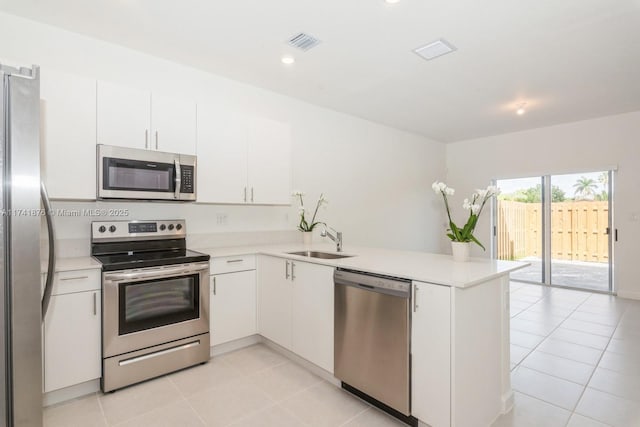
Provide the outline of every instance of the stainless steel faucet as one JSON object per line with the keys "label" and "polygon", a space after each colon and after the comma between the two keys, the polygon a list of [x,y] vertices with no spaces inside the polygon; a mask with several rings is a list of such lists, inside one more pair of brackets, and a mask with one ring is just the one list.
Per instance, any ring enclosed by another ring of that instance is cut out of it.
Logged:
{"label": "stainless steel faucet", "polygon": [[[339,232],[332,228],[325,225],[324,226],[321,232],[321,236],[324,237],[328,237],[335,242],[336,242],[336,251],[341,253],[342,249],[342,232]],[[332,235],[329,231],[328,233],[327,228],[331,229],[335,234],[336,235]]]}

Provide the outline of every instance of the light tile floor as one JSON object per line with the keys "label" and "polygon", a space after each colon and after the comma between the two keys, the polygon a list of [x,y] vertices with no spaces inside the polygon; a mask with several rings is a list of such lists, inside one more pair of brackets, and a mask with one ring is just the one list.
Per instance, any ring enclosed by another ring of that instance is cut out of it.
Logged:
{"label": "light tile floor", "polygon": [[304,369],[261,343],[211,359],[209,363],[155,379],[108,394],[98,393],[44,409],[44,427],[84,427],[95,426],[142,427],[249,426],[282,427],[319,426],[372,427],[397,427],[403,424]]}
{"label": "light tile floor", "polygon": [[498,419],[493,427],[519,426],[572,427],[610,426],[629,427],[640,427],[640,301],[626,300],[607,295],[511,282],[511,352],[512,386],[515,392],[514,410]]}
{"label": "light tile floor", "polygon": [[[511,287],[511,349],[512,385],[515,392],[515,409],[498,419],[493,427],[580,427],[603,426],[640,427],[640,301],[630,301],[604,295],[512,282]],[[314,375],[263,345],[255,345],[213,359],[207,364],[162,377],[109,394],[98,393],[45,409],[45,427],[78,426],[167,426],[321,426],[380,427],[404,425]]]}

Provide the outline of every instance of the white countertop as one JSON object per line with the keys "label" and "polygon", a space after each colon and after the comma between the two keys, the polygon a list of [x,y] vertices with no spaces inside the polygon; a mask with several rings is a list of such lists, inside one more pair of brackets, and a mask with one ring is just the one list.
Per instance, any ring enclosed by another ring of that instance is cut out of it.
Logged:
{"label": "white countertop", "polygon": [[314,244],[310,246],[292,243],[288,244],[231,247],[204,249],[195,249],[214,257],[254,254],[261,254],[287,258],[307,262],[368,272],[430,283],[462,288],[467,288],[486,281],[525,267],[530,264],[523,262],[505,261],[480,258],[472,258],[466,262],[455,262],[450,255],[435,254],[423,252],[349,246],[343,248],[342,255],[354,255],[348,258],[336,259],[322,259],[288,254],[288,252],[308,250],[336,253],[335,245],[325,244]]}

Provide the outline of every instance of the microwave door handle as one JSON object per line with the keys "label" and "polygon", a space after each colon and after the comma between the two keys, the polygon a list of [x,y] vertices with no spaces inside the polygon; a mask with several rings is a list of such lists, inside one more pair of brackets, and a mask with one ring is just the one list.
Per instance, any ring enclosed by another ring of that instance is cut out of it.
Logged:
{"label": "microwave door handle", "polygon": [[174,197],[175,199],[179,199],[181,191],[181,168],[180,163],[178,159],[174,159],[175,169],[175,190]]}

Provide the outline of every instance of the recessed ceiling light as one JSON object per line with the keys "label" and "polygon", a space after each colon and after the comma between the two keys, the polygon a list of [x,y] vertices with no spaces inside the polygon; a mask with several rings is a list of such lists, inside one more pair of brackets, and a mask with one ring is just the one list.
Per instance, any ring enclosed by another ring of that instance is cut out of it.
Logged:
{"label": "recessed ceiling light", "polygon": [[281,61],[283,64],[290,65],[294,63],[295,63],[295,58],[289,55],[286,55],[281,58]]}
{"label": "recessed ceiling light", "polygon": [[522,115],[526,113],[525,107],[527,104],[528,103],[524,102],[520,104],[519,105],[517,111],[516,109],[516,114],[518,115]]}
{"label": "recessed ceiling light", "polygon": [[413,52],[427,60],[431,60],[440,56],[453,52],[457,50],[457,48],[443,39],[439,39],[426,45],[420,47],[413,50]]}
{"label": "recessed ceiling light", "polygon": [[388,4],[395,4],[399,2],[401,0],[386,0],[384,1]]}

